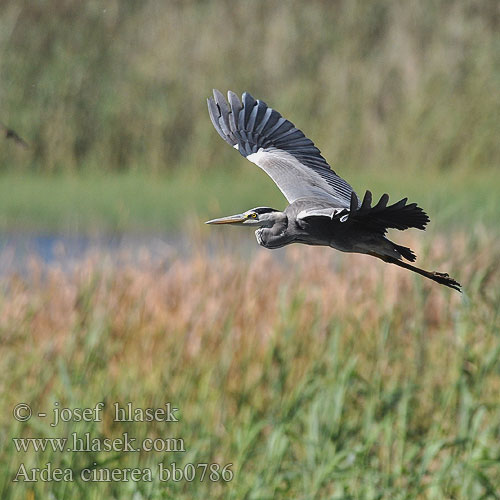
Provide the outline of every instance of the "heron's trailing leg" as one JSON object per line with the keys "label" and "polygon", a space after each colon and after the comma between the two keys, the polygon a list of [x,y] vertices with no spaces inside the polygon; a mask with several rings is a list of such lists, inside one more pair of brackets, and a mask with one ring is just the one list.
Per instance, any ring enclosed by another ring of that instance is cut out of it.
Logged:
{"label": "heron's trailing leg", "polygon": [[373,253],[371,255],[379,258],[385,262],[394,264],[400,267],[410,270],[436,282],[454,289],[461,292],[461,285],[455,280],[445,273],[436,272],[432,272],[422,269],[398,259],[390,256],[386,256]]}

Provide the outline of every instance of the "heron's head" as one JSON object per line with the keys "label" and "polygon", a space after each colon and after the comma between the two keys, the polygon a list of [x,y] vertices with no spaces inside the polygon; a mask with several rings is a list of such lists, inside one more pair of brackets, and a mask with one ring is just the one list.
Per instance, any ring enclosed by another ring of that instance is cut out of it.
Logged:
{"label": "heron's head", "polygon": [[272,208],[266,207],[257,207],[240,214],[225,217],[211,220],[206,222],[206,224],[227,224],[248,226],[257,227],[272,227],[284,214],[281,212]]}

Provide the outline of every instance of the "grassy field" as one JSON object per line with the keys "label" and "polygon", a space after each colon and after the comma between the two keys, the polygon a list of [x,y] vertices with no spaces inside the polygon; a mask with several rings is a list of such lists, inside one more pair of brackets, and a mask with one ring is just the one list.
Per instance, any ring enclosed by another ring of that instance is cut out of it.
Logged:
{"label": "grassy field", "polygon": [[[56,233],[113,234],[122,232],[153,233],[179,232],[186,228],[194,230],[200,226],[200,222],[214,217],[236,213],[258,206],[270,206],[283,210],[287,201],[266,174],[233,152],[233,168],[206,172],[191,168],[168,175],[151,176],[140,172],[131,172],[124,174],[101,174],[45,176],[33,174],[0,174],[0,231],[7,232],[32,231],[40,233]],[[500,170],[486,170],[473,173],[466,171],[449,172],[381,169],[356,171],[346,169],[339,165],[337,171],[347,179],[361,196],[369,188],[377,197],[387,191],[393,201],[406,197],[419,203],[428,213],[431,219],[427,232],[470,231],[483,226],[493,233],[498,235],[500,212],[497,193],[492,187],[500,184]]]}
{"label": "grassy field", "polygon": [[[432,240],[414,237],[403,239],[414,247],[426,266],[447,271],[464,283],[462,295],[365,256],[343,256],[325,249],[296,246],[277,261],[264,249],[242,259],[223,251],[209,255],[200,250],[190,257],[176,255],[160,260],[143,256],[141,261],[118,266],[99,255],[90,256],[69,273],[31,260],[24,275],[2,278],[0,298],[2,392],[0,490],[2,498],[123,498],[146,499],[398,498],[463,499],[498,498],[500,489],[500,281],[498,240],[475,230],[465,236],[451,235]],[[136,439],[183,438],[185,452],[92,452],[16,451],[12,437],[70,437],[73,432],[98,439],[122,437],[125,432]],[[232,464],[233,480],[224,483],[217,474],[210,480],[160,482],[157,477],[159,462],[168,467],[173,461],[179,469],[190,463]],[[168,402],[179,409],[179,422],[114,422],[112,403],[133,403],[134,407],[163,407]],[[78,476],[83,469],[121,469],[128,468],[152,469],[152,481],[83,482]],[[73,471],[73,482],[11,482],[22,462],[28,470],[48,464]],[[54,401],[61,407],[93,407],[105,401],[101,422],[62,422],[51,428]],[[11,410],[19,402],[30,403],[35,414],[28,423],[15,422]],[[40,410],[50,415],[45,419],[35,416]]]}

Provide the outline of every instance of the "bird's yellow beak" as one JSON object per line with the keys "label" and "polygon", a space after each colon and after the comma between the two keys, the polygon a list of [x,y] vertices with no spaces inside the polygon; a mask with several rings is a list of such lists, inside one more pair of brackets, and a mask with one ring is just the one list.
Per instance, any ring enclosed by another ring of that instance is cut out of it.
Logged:
{"label": "bird's yellow beak", "polygon": [[244,214],[236,214],[238,215],[229,216],[221,218],[210,220],[205,223],[207,224],[234,224],[243,223],[246,219],[247,221],[247,216]]}

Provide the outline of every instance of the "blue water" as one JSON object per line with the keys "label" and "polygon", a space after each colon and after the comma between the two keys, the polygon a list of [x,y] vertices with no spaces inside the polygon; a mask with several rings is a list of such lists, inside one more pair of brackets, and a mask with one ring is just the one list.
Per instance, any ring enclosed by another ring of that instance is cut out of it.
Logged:
{"label": "blue water", "polygon": [[187,243],[183,238],[168,238],[164,236],[137,236],[119,235],[92,237],[84,235],[67,235],[20,233],[11,233],[7,234],[0,234],[0,273],[17,272],[23,270],[29,261],[34,259],[43,266],[50,266],[55,265],[65,268],[79,262],[91,255],[104,255],[118,258],[125,255],[133,259],[145,251],[152,258],[167,258],[176,253],[185,252]]}
{"label": "blue water", "polygon": [[[96,255],[108,258],[118,263],[123,260],[130,261],[138,260],[146,254],[149,259],[168,260],[184,258],[201,251],[208,256],[223,252],[247,257],[254,254],[259,248],[252,231],[225,231],[219,230],[212,233],[209,237],[202,240],[181,234],[147,235],[130,235],[126,234],[106,236],[68,235],[54,234],[14,233],[0,234],[0,274],[4,275],[13,272],[23,272],[29,262],[34,259],[42,266],[55,266],[68,269],[90,256]],[[276,250],[271,253],[276,257],[283,257],[282,250]]]}

